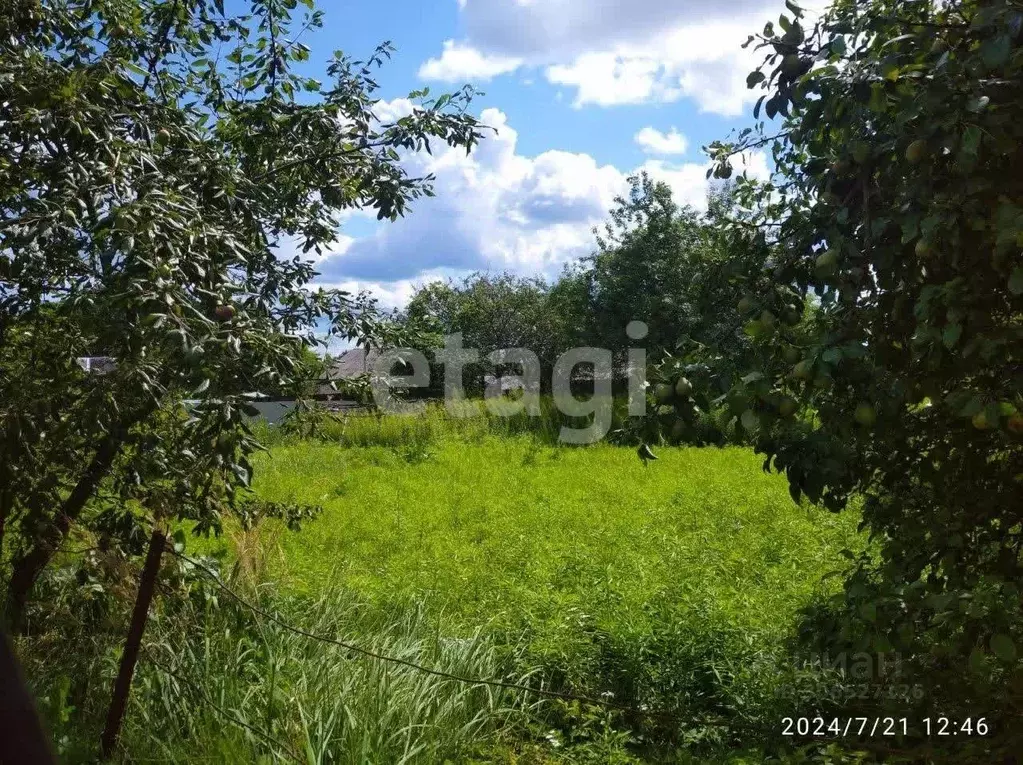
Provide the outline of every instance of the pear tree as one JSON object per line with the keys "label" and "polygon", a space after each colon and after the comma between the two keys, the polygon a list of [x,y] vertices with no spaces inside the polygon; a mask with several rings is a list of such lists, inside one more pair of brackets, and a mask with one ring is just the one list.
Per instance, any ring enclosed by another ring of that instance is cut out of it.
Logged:
{"label": "pear tree", "polygon": [[[758,227],[768,239],[773,253],[739,305],[764,359],[717,400],[765,457],[764,467],[786,473],[792,496],[839,512],[855,501],[873,540],[872,553],[853,559],[844,591],[813,634],[826,647],[875,652],[898,651],[929,695],[964,713],[976,698],[994,699],[1009,716],[1023,704],[1021,593],[1023,529],[1023,90],[1023,7],[1006,0],[955,0],[941,3],[886,0],[839,0],[812,21],[795,3],[747,43],[765,55],[747,85],[761,93],[753,110],[755,125],[709,147],[716,177],[730,177],[736,158],[754,150],[769,153],[775,173],[766,184],[743,176],[735,180],[736,196],[749,216],[727,226]],[[797,334],[795,327],[762,319],[803,303],[812,309]]]}

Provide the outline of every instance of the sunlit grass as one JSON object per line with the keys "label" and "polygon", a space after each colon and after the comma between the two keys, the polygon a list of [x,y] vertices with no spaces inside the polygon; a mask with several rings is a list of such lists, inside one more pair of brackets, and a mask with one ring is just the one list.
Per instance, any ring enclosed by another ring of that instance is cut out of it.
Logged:
{"label": "sunlit grass", "polygon": [[337,586],[353,591],[378,610],[422,606],[444,635],[471,635],[480,629],[515,659],[507,671],[536,669],[555,686],[590,694],[609,693],[623,702],[673,707],[717,730],[723,741],[743,726],[758,727],[795,688],[784,646],[796,629],[801,608],[838,587],[839,577],[825,577],[845,564],[840,550],[861,548],[857,513],[833,514],[791,502],[784,477],[763,473],[761,458],[744,448],[658,448],[659,460],[644,468],[633,449],[604,444],[581,448],[557,447],[542,435],[493,435],[493,422],[469,420],[450,426],[427,417],[362,421],[358,448],[317,441],[281,442],[257,462],[256,492],[270,500],[320,504],[325,514],[298,533],[280,534],[267,572],[284,590],[313,596]]}

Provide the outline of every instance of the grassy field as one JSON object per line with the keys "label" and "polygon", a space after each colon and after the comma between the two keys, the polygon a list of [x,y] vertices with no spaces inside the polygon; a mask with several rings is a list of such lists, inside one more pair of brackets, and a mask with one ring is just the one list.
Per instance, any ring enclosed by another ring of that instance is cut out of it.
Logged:
{"label": "grassy field", "polygon": [[[815,691],[794,667],[786,648],[803,608],[839,582],[824,575],[843,566],[840,550],[861,548],[855,512],[836,515],[791,503],[784,478],[763,473],[759,457],[743,448],[661,448],[658,461],[645,469],[632,449],[607,445],[578,448],[555,447],[528,435],[498,435],[472,424],[445,433],[443,424],[397,419],[357,423],[345,432],[346,447],[327,441],[281,442],[258,462],[255,489],[265,499],[323,505],[324,514],[295,534],[269,523],[253,533],[228,535],[223,543],[253,579],[308,599],[339,591],[358,601],[357,620],[416,611],[443,640],[484,640],[496,650],[497,668],[510,675],[530,674],[555,688],[678,712],[689,724],[652,735],[701,751],[724,751],[777,725],[775,716]],[[561,710],[566,731],[580,726],[570,710]],[[553,731],[549,744],[560,746],[562,734]]]}
{"label": "grassy field", "polygon": [[[256,460],[255,492],[265,500],[321,505],[324,513],[295,532],[270,519],[245,532],[232,523],[218,540],[188,539],[187,554],[206,558],[242,596],[298,628],[464,677],[498,679],[603,699],[627,711],[463,683],[351,652],[283,629],[227,597],[196,568],[169,569],[149,626],[122,741],[124,762],[481,763],[676,763],[845,762],[841,759],[805,759],[778,735],[781,716],[824,709],[836,677],[802,666],[792,647],[803,609],[837,589],[842,578],[826,576],[848,562],[841,552],[863,547],[856,511],[836,515],[792,503],[783,477],[763,473],[760,459],[747,448],[657,448],[660,459],[645,468],[632,448],[602,444],[580,448],[553,445],[554,424],[500,418],[448,419],[436,411],[424,418],[366,417],[330,423],[313,438],[263,431],[271,449]],[[133,593],[135,574],[120,561],[89,554],[47,577],[48,600],[61,606],[25,657],[43,709],[65,763],[91,762],[127,614],[104,605],[131,601],[104,596],[114,586]],[[77,645],[74,656],[59,647]]]}
{"label": "grassy field", "polygon": [[269,500],[322,504],[325,514],[298,533],[277,534],[270,577],[302,592],[316,592],[329,583],[343,583],[376,601],[420,599],[455,623],[491,623],[511,630],[527,624],[570,625],[586,614],[600,628],[638,619],[654,606],[724,618],[749,633],[775,633],[820,587],[821,576],[839,565],[838,549],[857,546],[854,515],[833,515],[793,505],[783,478],[762,473],[759,458],[744,449],[662,449],[659,461],[645,469],[632,450],[603,445],[580,450],[546,447],[524,438],[435,444],[428,459],[411,463],[388,447],[348,449],[316,443],[277,447],[257,468],[256,490]]}

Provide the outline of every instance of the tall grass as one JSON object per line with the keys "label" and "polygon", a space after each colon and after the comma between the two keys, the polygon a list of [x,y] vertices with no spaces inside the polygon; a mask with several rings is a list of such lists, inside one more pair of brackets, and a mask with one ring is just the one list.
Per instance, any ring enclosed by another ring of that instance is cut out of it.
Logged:
{"label": "tall grass", "polygon": [[[227,596],[196,569],[168,562],[161,595],[151,616],[120,744],[119,760],[134,763],[260,762],[345,763],[431,763],[468,760],[507,736],[511,726],[523,726],[535,701],[502,689],[461,683],[303,636],[263,619]],[[265,556],[251,536],[228,584],[262,608],[304,631],[352,643],[373,652],[459,676],[486,678],[504,675],[509,665],[480,630],[455,637],[442,634],[414,604],[397,609],[369,609],[357,593],[339,586],[325,589],[314,598],[287,596],[254,579],[260,568],[244,559]],[[80,619],[50,619],[46,629],[21,642],[21,654],[63,761],[74,763],[96,762],[99,733],[114,674],[128,599],[118,598],[114,609]],[[85,560],[51,572],[45,585],[56,601],[81,614],[80,592],[73,585],[91,565]]]}
{"label": "tall grass", "polygon": [[[219,541],[190,543],[191,554],[223,556],[232,586],[295,626],[466,677],[516,679],[615,702],[634,711],[611,711],[460,683],[346,651],[266,624],[191,574],[168,570],[149,630],[125,728],[123,760],[133,762],[422,762],[593,763],[762,761],[763,751],[781,751],[777,720],[802,710],[825,710],[836,678],[803,666],[789,648],[803,609],[833,594],[841,578],[825,576],[847,564],[842,551],[863,549],[855,512],[833,515],[792,504],[784,478],[762,472],[760,459],[744,448],[658,448],[659,460],[646,468],[630,449],[603,443],[575,450],[556,445],[563,419],[547,399],[543,417],[486,415],[462,418],[433,405],[421,416],[350,415],[318,420],[315,440],[257,425],[272,451],[256,460],[255,492],[265,500],[322,505],[324,514],[295,534],[271,519],[246,532],[231,527]],[[99,563],[86,559],[48,574],[43,601],[56,610],[22,652],[67,762],[91,762],[135,584],[135,574],[125,562]],[[742,761],[739,748],[756,752]]]}
{"label": "tall grass", "polygon": [[[400,609],[406,604],[424,603],[429,617],[448,634],[471,634],[483,624],[500,650],[512,652],[518,672],[537,668],[552,687],[593,696],[605,694],[628,706],[673,710],[686,726],[633,720],[635,735],[668,748],[682,744],[694,752],[719,751],[771,733],[784,710],[802,707],[818,697],[825,682],[802,671],[786,647],[804,607],[833,593],[841,579],[823,577],[847,563],[839,551],[862,549],[855,512],[835,515],[792,504],[784,477],[763,473],[760,459],[746,449],[660,448],[660,460],[645,469],[632,450],[601,443],[582,450],[551,446],[532,435],[494,435],[481,419],[477,429],[439,415],[400,422],[383,420],[363,434],[365,446],[340,448],[330,441],[281,444],[257,465],[256,491],[269,500],[322,504],[324,515],[300,533],[281,536],[282,554],[269,575],[289,591],[315,594],[339,581],[364,595],[369,608]],[[408,459],[409,440],[399,437],[409,427],[433,428],[413,437],[427,443],[425,459]],[[582,720],[571,715],[551,720],[557,728],[574,732]]]}
{"label": "tall grass", "polygon": [[[528,435],[543,443],[551,445],[559,443],[562,428],[585,428],[591,423],[592,417],[569,416],[560,411],[551,396],[541,396],[538,414],[530,414],[516,401],[506,398],[487,400],[469,400],[446,405],[435,402],[423,403],[422,411],[415,414],[395,415],[366,410],[334,413],[313,413],[308,427],[300,432],[286,426],[269,426],[258,420],[254,427],[262,443],[267,446],[298,443],[309,438],[339,446],[352,447],[382,446],[395,448],[420,449],[448,438],[476,444],[488,436],[501,437]],[[605,403],[612,413],[610,429],[611,437],[627,419],[627,402],[623,399],[609,399]]]}
{"label": "tall grass", "polygon": [[[270,625],[253,624],[245,614],[237,614],[238,624],[224,618],[205,619],[187,636],[159,630],[136,686],[124,744],[135,762],[143,752],[159,753],[161,762],[257,762],[270,757],[287,761],[295,754],[309,765],[379,763],[434,763],[466,760],[482,750],[521,711],[514,696],[488,687],[471,686],[347,651]],[[459,675],[490,677],[499,671],[493,646],[478,634],[462,639],[440,637],[415,608],[384,614],[377,612],[370,618],[353,594],[333,588],[313,601],[282,603],[287,620],[314,634],[343,637],[373,651]],[[210,700],[233,717],[267,733],[276,743],[269,743],[226,718],[210,704]]]}

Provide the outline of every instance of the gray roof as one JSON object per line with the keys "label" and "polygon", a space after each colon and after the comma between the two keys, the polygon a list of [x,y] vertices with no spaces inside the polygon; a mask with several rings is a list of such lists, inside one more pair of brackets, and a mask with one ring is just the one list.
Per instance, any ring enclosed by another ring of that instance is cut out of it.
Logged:
{"label": "gray roof", "polygon": [[379,351],[358,347],[346,351],[340,356],[333,360],[327,371],[327,378],[332,379],[340,379],[351,378],[371,372],[374,361],[380,356]]}
{"label": "gray roof", "polygon": [[343,396],[342,392],[334,389],[329,381],[334,380],[339,381],[337,388],[343,388],[340,381],[355,378],[372,372],[374,361],[379,355],[379,351],[358,347],[343,352],[339,357],[332,360],[325,373],[325,379],[318,387],[318,393],[330,396]]}

